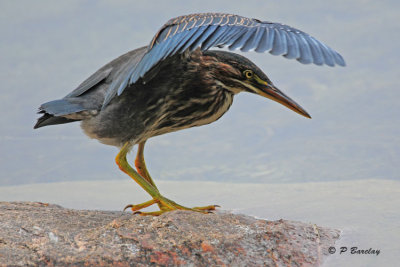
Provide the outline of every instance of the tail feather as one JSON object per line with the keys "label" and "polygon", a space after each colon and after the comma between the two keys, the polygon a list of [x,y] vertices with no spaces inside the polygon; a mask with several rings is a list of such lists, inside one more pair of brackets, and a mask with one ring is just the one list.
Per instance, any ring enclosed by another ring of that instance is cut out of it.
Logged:
{"label": "tail feather", "polygon": [[42,104],[39,109],[42,113],[43,112],[56,116],[60,116],[67,115],[80,112],[86,110],[77,100],[79,100],[76,98],[65,98],[61,99],[55,100]]}
{"label": "tail feather", "polygon": [[79,104],[76,98],[64,98],[62,99],[56,100],[45,103],[41,105],[38,112],[43,114],[38,120],[34,127],[34,129],[50,125],[61,124],[68,123],[81,120],[79,119],[75,119],[67,118],[64,116],[78,113],[82,111],[87,110]]}
{"label": "tail feather", "polygon": [[79,120],[70,119],[63,117],[57,117],[47,113],[45,113],[39,118],[34,126],[34,129],[50,125],[61,124],[73,122]]}

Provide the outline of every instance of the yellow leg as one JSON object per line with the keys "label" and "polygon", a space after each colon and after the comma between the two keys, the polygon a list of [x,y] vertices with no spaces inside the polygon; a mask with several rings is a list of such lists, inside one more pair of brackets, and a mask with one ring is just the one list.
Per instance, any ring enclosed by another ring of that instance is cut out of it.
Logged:
{"label": "yellow leg", "polygon": [[[179,209],[180,210],[189,210],[198,212],[207,213],[212,210],[214,210],[218,206],[214,205],[204,207],[188,208],[180,205],[171,200],[164,197],[160,194],[154,182],[151,178],[147,170],[144,160],[143,154],[144,146],[145,142],[140,143],[138,152],[137,157],[135,161],[136,168],[139,169],[137,173],[129,164],[126,157],[132,146],[127,142],[122,148],[116,157],[116,162],[120,169],[127,174],[141,186],[153,199],[144,203],[136,205],[128,205],[124,208],[131,208],[135,213],[139,213],[142,215],[159,215],[165,212]],[[138,210],[148,207],[157,203],[161,211],[153,212],[138,212]]]}
{"label": "yellow leg", "polygon": [[[136,169],[140,176],[141,176],[149,182],[154,188],[158,190],[158,189],[155,184],[148,171],[144,160],[144,150],[145,142],[147,141],[144,141],[138,144],[138,149],[135,161],[135,165]],[[161,211],[165,209],[161,203],[157,203],[157,204]],[[134,209],[132,206],[132,211],[134,211]]]}
{"label": "yellow leg", "polygon": [[144,159],[144,146],[146,141],[144,141],[138,144],[138,149],[135,161],[135,166],[138,173],[150,183],[153,187],[157,188],[146,167],[146,165]]}
{"label": "yellow leg", "polygon": [[154,198],[156,198],[160,195],[158,191],[158,189],[154,188],[149,182],[138,174],[129,164],[126,157],[131,148],[131,145],[127,142],[122,148],[116,157],[116,162],[120,169],[127,174],[134,180],[148,193]]}

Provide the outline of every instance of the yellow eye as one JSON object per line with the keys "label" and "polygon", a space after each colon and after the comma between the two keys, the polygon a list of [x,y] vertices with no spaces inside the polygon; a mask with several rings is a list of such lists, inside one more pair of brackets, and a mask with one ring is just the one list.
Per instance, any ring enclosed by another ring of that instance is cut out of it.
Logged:
{"label": "yellow eye", "polygon": [[253,72],[250,70],[246,70],[245,69],[244,74],[247,79],[252,79],[253,77]]}

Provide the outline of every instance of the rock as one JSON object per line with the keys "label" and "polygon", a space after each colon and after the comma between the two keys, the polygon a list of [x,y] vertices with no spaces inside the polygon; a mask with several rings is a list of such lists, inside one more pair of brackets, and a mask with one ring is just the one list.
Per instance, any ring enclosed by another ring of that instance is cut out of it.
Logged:
{"label": "rock", "polygon": [[339,237],[339,231],[299,222],[281,220],[277,221],[266,221],[243,215],[238,215],[225,212],[217,212],[213,214],[203,214],[185,211],[169,212],[157,217],[134,215],[126,212],[73,210],[50,204],[25,202],[0,202],[0,266],[45,265],[103,266],[107,265],[126,266],[146,266],[150,265],[161,266],[271,266],[319,266],[328,254],[328,249]]}

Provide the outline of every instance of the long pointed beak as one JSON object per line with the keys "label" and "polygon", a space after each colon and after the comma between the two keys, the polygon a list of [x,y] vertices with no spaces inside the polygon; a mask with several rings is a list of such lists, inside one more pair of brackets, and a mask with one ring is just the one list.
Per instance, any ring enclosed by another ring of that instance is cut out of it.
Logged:
{"label": "long pointed beak", "polygon": [[273,85],[270,85],[266,83],[264,84],[260,84],[260,85],[255,93],[270,99],[279,103],[283,105],[297,113],[303,116],[311,119],[311,117],[302,107],[289,97],[286,95]]}

